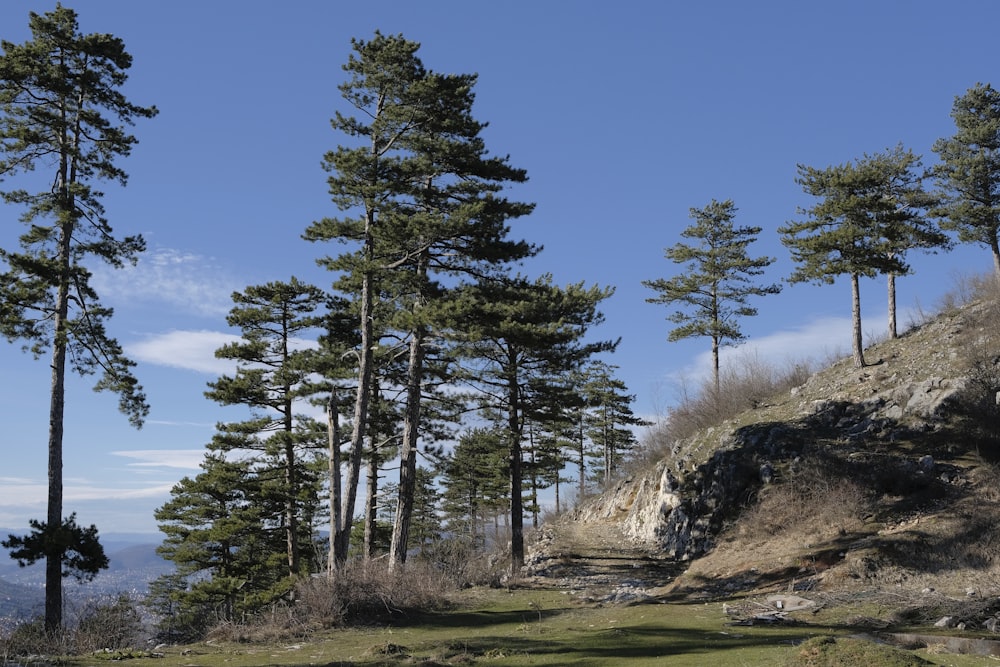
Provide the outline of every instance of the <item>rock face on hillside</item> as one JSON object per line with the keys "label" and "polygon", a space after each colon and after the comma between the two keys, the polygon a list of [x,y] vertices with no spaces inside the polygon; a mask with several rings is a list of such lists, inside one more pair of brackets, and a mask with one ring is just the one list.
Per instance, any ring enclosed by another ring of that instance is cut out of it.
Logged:
{"label": "rock face on hillside", "polygon": [[[577,526],[614,526],[630,546],[675,562],[689,562],[710,552],[723,534],[769,485],[806,483],[801,469],[825,464],[841,478],[857,484],[870,498],[904,498],[894,506],[924,507],[926,498],[944,498],[968,482],[965,470],[945,460],[971,445],[955,423],[968,411],[974,372],[970,347],[991,345],[992,307],[979,305],[941,316],[895,340],[887,341],[865,351],[871,366],[855,370],[848,360],[838,362],[785,395],[684,442],[676,442],[662,460],[581,506],[567,519]],[[552,531],[528,555],[526,573],[537,574],[551,561]],[[1000,349],[986,369],[995,377]],[[855,546],[862,545],[864,536],[859,531]],[[847,549],[836,552],[844,559]]]}

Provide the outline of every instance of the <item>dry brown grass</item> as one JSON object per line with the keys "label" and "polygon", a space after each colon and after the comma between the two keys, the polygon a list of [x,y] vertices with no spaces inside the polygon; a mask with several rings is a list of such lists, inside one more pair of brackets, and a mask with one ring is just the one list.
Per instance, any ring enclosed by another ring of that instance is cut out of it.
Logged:
{"label": "dry brown grass", "polygon": [[845,532],[858,523],[871,511],[872,503],[865,487],[857,481],[837,474],[814,460],[808,460],[797,469],[788,471],[781,482],[765,486],[754,503],[743,512],[738,523],[738,535],[750,541],[771,539],[786,533],[806,534],[832,531]]}
{"label": "dry brown grass", "polygon": [[804,383],[813,371],[812,364],[807,362],[788,363],[783,367],[771,366],[755,355],[749,354],[738,358],[721,370],[719,390],[709,378],[691,392],[682,387],[678,403],[668,411],[667,418],[650,430],[644,443],[643,455],[637,464],[641,465],[669,456],[676,443],[689,439],[750,409],[766,404],[776,396]]}
{"label": "dry brown grass", "polygon": [[214,627],[208,635],[211,640],[236,642],[267,642],[307,636],[319,629],[343,626],[398,621],[415,613],[448,607],[455,587],[451,580],[432,566],[419,562],[409,563],[394,572],[389,572],[386,561],[369,561],[355,560],[347,563],[331,577],[317,576],[304,580],[297,585],[295,603],[281,603],[240,622],[227,622]]}
{"label": "dry brown grass", "polygon": [[125,594],[111,598],[89,600],[78,607],[67,609],[67,625],[56,633],[47,633],[41,618],[26,622],[18,626],[6,637],[0,640],[0,664],[6,664],[2,659],[6,656],[45,655],[79,655],[103,651],[120,652],[144,646],[147,634],[137,602]]}

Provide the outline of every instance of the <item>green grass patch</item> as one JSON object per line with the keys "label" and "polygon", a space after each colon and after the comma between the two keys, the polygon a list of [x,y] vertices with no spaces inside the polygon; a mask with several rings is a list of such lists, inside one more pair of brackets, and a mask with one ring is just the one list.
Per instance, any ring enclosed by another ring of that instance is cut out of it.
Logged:
{"label": "green grass patch", "polygon": [[[802,662],[802,649],[811,647],[816,659],[834,660],[833,651],[843,651],[850,658],[878,648],[869,642],[853,643],[844,640],[853,630],[845,626],[822,623],[822,619],[806,613],[801,625],[766,626],[731,626],[720,602],[583,606],[559,591],[479,590],[467,594],[465,601],[453,610],[418,614],[392,626],[326,630],[304,640],[275,643],[209,643],[165,648],[159,658],[140,653],[125,661],[131,667],[253,667],[271,665],[294,667],[313,665],[364,667],[417,665],[564,666],[658,665],[668,667],[775,665],[806,667],[828,665],[891,665],[930,664],[962,666],[984,664],[981,657],[930,654],[926,651],[894,651],[901,661],[920,656],[925,662],[885,662],[875,659],[858,662]],[[94,656],[63,660],[66,665],[106,665],[108,660]]]}

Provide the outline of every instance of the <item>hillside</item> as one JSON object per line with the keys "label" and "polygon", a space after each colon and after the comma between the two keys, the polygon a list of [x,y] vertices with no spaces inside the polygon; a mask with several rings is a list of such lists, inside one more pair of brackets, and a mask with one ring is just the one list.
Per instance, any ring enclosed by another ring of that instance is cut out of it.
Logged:
{"label": "hillside", "polygon": [[865,352],[870,366],[856,370],[848,359],[834,363],[789,392],[743,411],[736,418],[672,445],[658,460],[544,529],[529,555],[525,581],[541,585],[556,583],[602,599],[713,599],[795,592],[826,604],[892,592],[897,607],[926,608],[926,621],[945,611],[966,614],[969,627],[987,622],[1000,608],[994,601],[1000,593],[1000,429],[997,404],[1000,385],[1000,307],[993,301],[980,301],[949,310],[898,338],[874,345]]}

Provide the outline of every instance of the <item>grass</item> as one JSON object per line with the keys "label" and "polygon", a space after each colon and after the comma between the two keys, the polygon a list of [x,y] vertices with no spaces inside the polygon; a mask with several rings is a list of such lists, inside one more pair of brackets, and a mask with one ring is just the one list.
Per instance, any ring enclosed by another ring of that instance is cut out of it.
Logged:
{"label": "grass", "polygon": [[[909,662],[800,662],[801,645],[812,638],[824,656],[840,648],[853,655],[863,650],[850,642],[819,640],[824,637],[846,638],[854,630],[840,623],[836,615],[805,614],[805,624],[792,626],[730,626],[721,602],[583,606],[559,591],[476,589],[464,593],[464,603],[453,610],[429,612],[395,625],[322,631],[305,640],[272,643],[235,643],[213,642],[160,649],[162,657],[136,655],[125,662],[133,667],[243,667],[275,665],[294,667],[312,665],[364,667],[418,665],[560,666],[565,665],[597,666],[634,665],[731,667],[757,665],[916,664]],[[930,664],[960,667],[985,664],[982,657],[935,654],[922,650],[895,653],[921,657]],[[87,656],[61,660],[64,665],[107,665],[107,657]]]}

